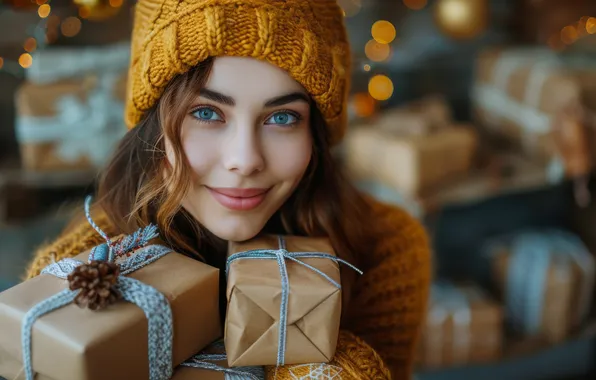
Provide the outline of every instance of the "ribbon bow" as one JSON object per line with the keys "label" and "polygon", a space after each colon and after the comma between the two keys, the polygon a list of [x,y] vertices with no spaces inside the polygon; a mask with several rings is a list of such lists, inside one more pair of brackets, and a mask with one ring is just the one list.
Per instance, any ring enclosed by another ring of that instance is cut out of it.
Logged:
{"label": "ribbon bow", "polygon": [[282,236],[278,236],[279,249],[260,249],[241,252],[232,255],[227,259],[226,268],[226,276],[228,275],[229,269],[232,262],[243,259],[276,259],[280,272],[282,288],[279,323],[280,327],[278,339],[278,343],[277,366],[283,366],[285,360],[288,302],[290,287],[285,259],[290,260],[299,264],[317,273],[339,289],[341,289],[341,285],[320,270],[298,259],[301,258],[319,258],[332,260],[337,263],[341,263],[346,265],[360,274],[364,273],[348,262],[330,254],[321,252],[289,252],[286,250],[285,241]]}
{"label": "ribbon bow", "polygon": [[[118,243],[112,242],[102,230],[94,223],[89,214],[91,198],[89,195],[85,202],[86,215],[89,222],[108,243],[94,248],[89,255],[89,261],[98,259],[110,262],[116,262],[120,269],[115,287],[125,300],[139,306],[144,312],[148,320],[148,343],[149,371],[151,380],[162,380],[169,379],[172,374],[172,345],[173,337],[172,314],[170,306],[166,297],[154,288],[135,279],[124,276],[153,262],[171,252],[169,248],[159,245],[153,245],[145,247],[151,239],[158,235],[155,226],[151,225],[124,238]],[[32,367],[31,352],[31,344],[32,326],[37,319],[44,315],[69,304],[74,301],[79,292],[66,289],[37,304],[25,314],[21,332],[24,368],[27,380],[33,380],[34,376]],[[67,258],[51,264],[42,270],[42,274],[49,274],[64,279],[79,266],[86,263],[71,258]],[[107,247],[108,253],[106,257],[101,257],[104,250],[100,247]],[[139,250],[128,257],[126,255],[139,248]]]}

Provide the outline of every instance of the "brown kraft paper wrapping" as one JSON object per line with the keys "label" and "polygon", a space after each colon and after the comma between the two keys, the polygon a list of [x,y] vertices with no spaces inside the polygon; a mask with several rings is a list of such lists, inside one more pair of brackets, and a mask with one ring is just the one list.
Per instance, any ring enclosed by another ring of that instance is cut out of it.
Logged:
{"label": "brown kraft paper wrapping", "polygon": [[[97,88],[99,79],[95,76],[88,76],[81,79],[62,80],[54,83],[41,85],[25,82],[16,93],[15,99],[17,114],[17,118],[54,118],[58,116],[58,101],[66,96],[72,96],[83,104],[88,104],[90,93]],[[35,171],[76,170],[83,170],[94,169],[96,165],[88,156],[82,155],[76,159],[65,159],[58,154],[57,141],[26,141],[19,141],[22,161],[24,168]],[[126,75],[122,74],[116,78],[108,95],[115,100],[123,103],[125,96]],[[121,127],[125,131],[123,123]]]}
{"label": "brown kraft paper wrapping", "polygon": [[[554,117],[566,107],[580,103],[581,93],[580,85],[569,73],[562,69],[541,67],[546,59],[539,54],[535,54],[534,60],[524,58],[523,53],[519,53],[519,59],[511,59],[505,56],[510,53],[507,49],[499,48],[490,48],[480,53],[476,63],[476,87],[495,89],[519,107],[532,111],[548,119],[543,120],[542,131],[535,128],[526,123],[531,123],[528,118],[521,123],[522,111],[506,106],[510,111],[505,112],[504,105],[494,101],[484,104],[478,93],[473,96],[474,108],[474,113],[479,124],[493,129],[492,136],[503,139],[514,146],[523,148],[525,152],[539,159],[548,160],[554,153],[554,145],[551,128]],[[502,70],[502,59],[510,59],[505,66],[510,70]],[[499,69],[509,74],[499,76]],[[515,114],[515,118],[510,117],[508,113]],[[542,80],[535,78],[542,78],[543,73],[546,77]],[[541,75],[535,75],[537,71]]]}
{"label": "brown kraft paper wrapping", "polygon": [[[540,331],[542,336],[550,342],[559,342],[565,339],[572,325],[572,321],[575,316],[573,309],[573,296],[575,291],[579,289],[577,278],[573,278],[580,270],[574,267],[571,272],[567,271],[564,267],[559,267],[555,264],[550,266],[547,273],[545,288],[543,290],[543,308],[541,314],[541,326]],[[510,255],[506,250],[495,256],[493,264],[493,275],[498,288],[503,298],[507,297],[506,291],[507,271]]]}
{"label": "brown kraft paper wrapping", "polygon": [[499,359],[502,352],[503,318],[503,312],[501,306],[473,285],[456,285],[462,296],[466,297],[466,306],[453,310],[443,303],[448,300],[432,300],[421,336],[421,341],[418,348],[418,364],[425,368],[437,368],[468,364],[478,364],[490,362]]}
{"label": "brown kraft paper wrapping", "polygon": [[437,96],[430,96],[414,101],[403,106],[385,111],[379,118],[375,124],[383,131],[402,133],[412,135],[417,135],[428,134],[438,129],[448,127],[452,120],[451,110],[443,97]]}
{"label": "brown kraft paper wrapping", "polygon": [[405,136],[364,127],[350,132],[346,139],[346,165],[351,175],[357,179],[365,179],[376,180],[397,190],[408,196],[416,196],[433,190],[438,186],[465,175],[471,169],[478,142],[477,135],[471,126],[454,125],[426,135],[415,135]]}
{"label": "brown kraft paper wrapping", "polygon": [[[229,268],[227,290],[228,307],[225,328],[225,343],[230,367],[265,365],[276,365],[277,361],[280,307],[282,288],[278,265],[276,259],[243,259],[232,262]],[[287,338],[285,364],[325,363],[330,361],[336,350],[341,312],[341,290],[317,273],[299,264],[286,260],[290,288],[288,305]],[[335,255],[328,239],[286,236],[286,251],[293,252],[322,252]],[[229,255],[240,252],[258,249],[278,249],[277,236],[263,236],[247,242],[229,244]],[[310,258],[301,258],[300,260],[320,270],[336,282],[341,283],[339,267],[333,260]]]}
{"label": "brown kraft paper wrapping", "polygon": [[[132,379],[145,379],[149,378],[147,320],[142,310],[133,304],[122,301],[101,311],[93,311],[71,304],[43,316],[34,323],[32,334],[32,362],[34,371],[46,377],[57,380]],[[173,316],[173,366],[179,364],[221,336],[218,302],[218,292],[219,270],[177,253],[170,253],[147,266],[132,273],[129,276],[152,286],[166,296],[170,303]],[[67,288],[67,281],[43,274],[20,284],[0,294],[0,352],[6,352],[10,359],[0,358],[0,364],[11,359],[22,363],[21,330],[21,321],[26,312],[39,302]],[[82,261],[87,261],[88,252],[76,257]]]}

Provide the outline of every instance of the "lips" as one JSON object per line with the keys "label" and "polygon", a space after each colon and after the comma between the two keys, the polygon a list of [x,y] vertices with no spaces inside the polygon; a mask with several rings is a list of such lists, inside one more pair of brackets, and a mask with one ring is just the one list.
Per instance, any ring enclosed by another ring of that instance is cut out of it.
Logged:
{"label": "lips", "polygon": [[206,187],[215,199],[223,206],[229,209],[239,211],[245,211],[253,209],[259,206],[264,200],[270,188],[214,188]]}

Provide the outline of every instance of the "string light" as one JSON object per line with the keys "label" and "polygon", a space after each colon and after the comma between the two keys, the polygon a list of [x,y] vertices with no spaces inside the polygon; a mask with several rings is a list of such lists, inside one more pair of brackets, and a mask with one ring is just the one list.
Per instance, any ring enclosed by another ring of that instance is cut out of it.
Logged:
{"label": "string light", "polygon": [[371,78],[368,85],[368,90],[370,95],[375,99],[381,101],[387,100],[393,95],[394,87],[391,79],[384,75],[376,75]]}
{"label": "string light", "polygon": [[21,67],[26,68],[30,67],[32,63],[32,57],[31,55],[27,53],[23,53],[19,58],[18,62]]}
{"label": "string light", "polygon": [[424,8],[427,4],[427,0],[403,0],[404,5],[408,8],[414,10],[420,10]]}
{"label": "string light", "polygon": [[379,20],[374,23],[371,29],[371,33],[374,40],[380,43],[385,44],[389,44],[395,39],[396,35],[396,30],[394,26],[391,22],[384,20]]}
{"label": "string light", "polygon": [[48,17],[51,12],[51,8],[50,5],[46,4],[42,4],[38,9],[38,14],[40,18],[44,18]]}

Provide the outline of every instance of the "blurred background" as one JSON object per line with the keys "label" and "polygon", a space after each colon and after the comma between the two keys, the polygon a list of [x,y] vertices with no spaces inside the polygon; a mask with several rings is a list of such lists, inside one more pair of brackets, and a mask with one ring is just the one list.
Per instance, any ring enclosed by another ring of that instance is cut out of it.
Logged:
{"label": "blurred background", "polygon": [[[347,137],[336,153],[351,180],[364,191],[387,202],[402,205],[428,228],[435,257],[435,277],[415,373],[418,379],[596,379],[596,320],[594,287],[596,240],[596,201],[591,176],[596,158],[596,0],[338,0],[344,11],[353,49],[352,93],[349,101],[350,123]],[[97,174],[125,129],[122,116],[134,0],[3,0],[0,4],[0,291],[19,282],[36,246],[55,238],[88,193],[92,192]]]}

